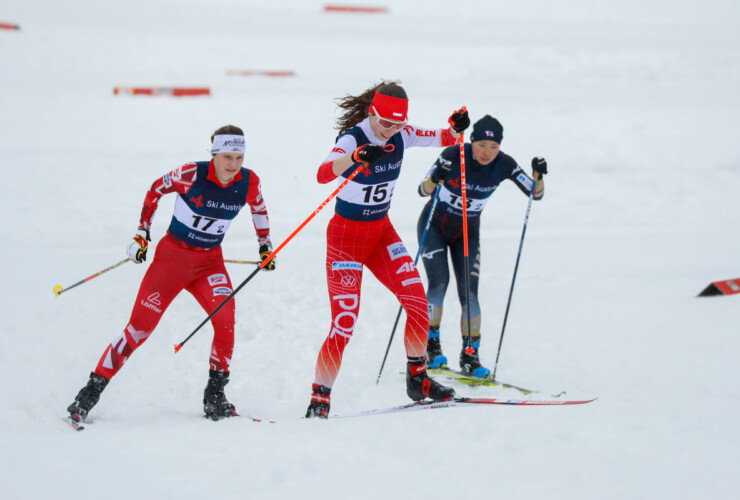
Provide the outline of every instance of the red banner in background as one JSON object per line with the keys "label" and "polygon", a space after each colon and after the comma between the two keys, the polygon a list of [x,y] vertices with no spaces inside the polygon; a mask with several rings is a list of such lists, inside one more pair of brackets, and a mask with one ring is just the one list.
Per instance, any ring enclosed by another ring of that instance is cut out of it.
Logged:
{"label": "red banner in background", "polygon": [[185,97],[190,96],[210,96],[210,88],[160,87],[116,87],[114,90],[114,95],[138,95],[161,96]]}

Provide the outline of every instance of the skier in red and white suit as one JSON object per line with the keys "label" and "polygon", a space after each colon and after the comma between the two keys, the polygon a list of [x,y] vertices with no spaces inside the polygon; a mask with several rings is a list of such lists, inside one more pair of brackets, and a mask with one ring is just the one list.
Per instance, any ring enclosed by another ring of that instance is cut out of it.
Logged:
{"label": "skier in red and white suit", "polygon": [[326,268],[332,318],[329,334],[319,352],[311,400],[306,417],[328,418],[331,388],[338,374],[344,349],[352,335],[358,317],[363,267],[367,267],[399,300],[407,315],[404,342],[408,360],[407,379],[407,395],[416,401],[429,397],[439,401],[454,396],[454,391],[427,377],[425,360],[428,326],[427,302],[422,282],[411,257],[387,216],[394,188],[399,175],[405,149],[411,147],[443,147],[459,144],[459,133],[471,123],[465,110],[456,111],[450,118],[451,127],[447,129],[431,129],[418,127],[407,123],[408,100],[404,89],[397,84],[384,82],[366,91],[360,96],[346,96],[339,104],[346,112],[338,121],[339,135],[333,149],[319,168],[317,182],[326,183],[338,178],[340,183],[359,167],[363,169],[337,196],[336,213],[327,227],[327,251]]}
{"label": "skier in red and white suit", "polygon": [[[211,136],[213,160],[185,164],[155,181],[146,195],[137,232],[127,250],[130,260],[139,264],[146,259],[151,224],[161,197],[169,193],[178,193],[171,223],[166,234],[157,247],[154,259],[141,284],[129,322],[122,333],[105,350],[87,385],[68,409],[73,418],[84,419],[111,378],[119,371],[130,356],[152,333],[171,302],[184,289],[191,293],[207,313],[213,312],[232,292],[232,285],[223,260],[221,242],[233,219],[245,205],[249,205],[259,244],[260,257],[263,261],[271,251],[269,222],[258,176],[252,171],[243,167],[245,147],[243,132],[237,127],[229,125],[219,129]],[[228,381],[230,363],[234,346],[235,304],[232,299],[211,318],[214,334],[210,356],[209,380],[204,396],[204,411],[208,417],[215,419],[235,415],[234,407],[226,399],[223,389]],[[273,259],[265,268],[274,269]]]}

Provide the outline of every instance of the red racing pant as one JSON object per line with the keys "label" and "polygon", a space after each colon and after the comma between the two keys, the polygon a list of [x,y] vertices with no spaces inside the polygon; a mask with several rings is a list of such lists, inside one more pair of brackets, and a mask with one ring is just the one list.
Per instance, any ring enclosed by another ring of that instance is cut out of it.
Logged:
{"label": "red racing pant", "polygon": [[[205,251],[190,250],[179,245],[169,233],[158,244],[154,258],[140,286],[129,322],[123,332],[105,350],[94,372],[108,379],[115,375],[135,350],[143,344],[156,327],[162,316],[174,298],[184,289],[191,293],[208,314],[221,304],[232,291],[232,286],[224,265],[221,247]],[[235,307],[232,299],[210,320],[215,331],[210,356],[210,369],[228,371],[234,346]]]}
{"label": "red racing pant", "polygon": [[407,317],[404,340],[407,356],[417,358],[425,356],[429,324],[426,296],[421,279],[412,259],[388,218],[370,222],[357,222],[335,215],[327,227],[327,253],[326,266],[332,321],[329,334],[319,352],[315,374],[315,383],[331,388],[339,372],[343,352],[353,333],[359,312],[363,267],[367,267],[397,298],[405,310]]}

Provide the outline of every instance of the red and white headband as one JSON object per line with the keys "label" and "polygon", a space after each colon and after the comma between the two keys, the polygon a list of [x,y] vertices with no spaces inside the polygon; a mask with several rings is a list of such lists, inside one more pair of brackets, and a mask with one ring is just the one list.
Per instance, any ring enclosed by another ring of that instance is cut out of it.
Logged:
{"label": "red and white headband", "polygon": [[372,107],[377,115],[385,119],[396,122],[405,122],[407,119],[408,103],[408,99],[401,98],[384,95],[376,92],[372,101]]}

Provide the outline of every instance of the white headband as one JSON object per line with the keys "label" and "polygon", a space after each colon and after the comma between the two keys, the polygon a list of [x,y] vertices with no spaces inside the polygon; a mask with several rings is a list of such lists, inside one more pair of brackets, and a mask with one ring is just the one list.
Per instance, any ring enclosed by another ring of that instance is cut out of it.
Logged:
{"label": "white headband", "polygon": [[220,153],[230,152],[241,153],[245,153],[245,140],[244,136],[238,135],[216,135],[213,140],[211,151],[213,155]]}

